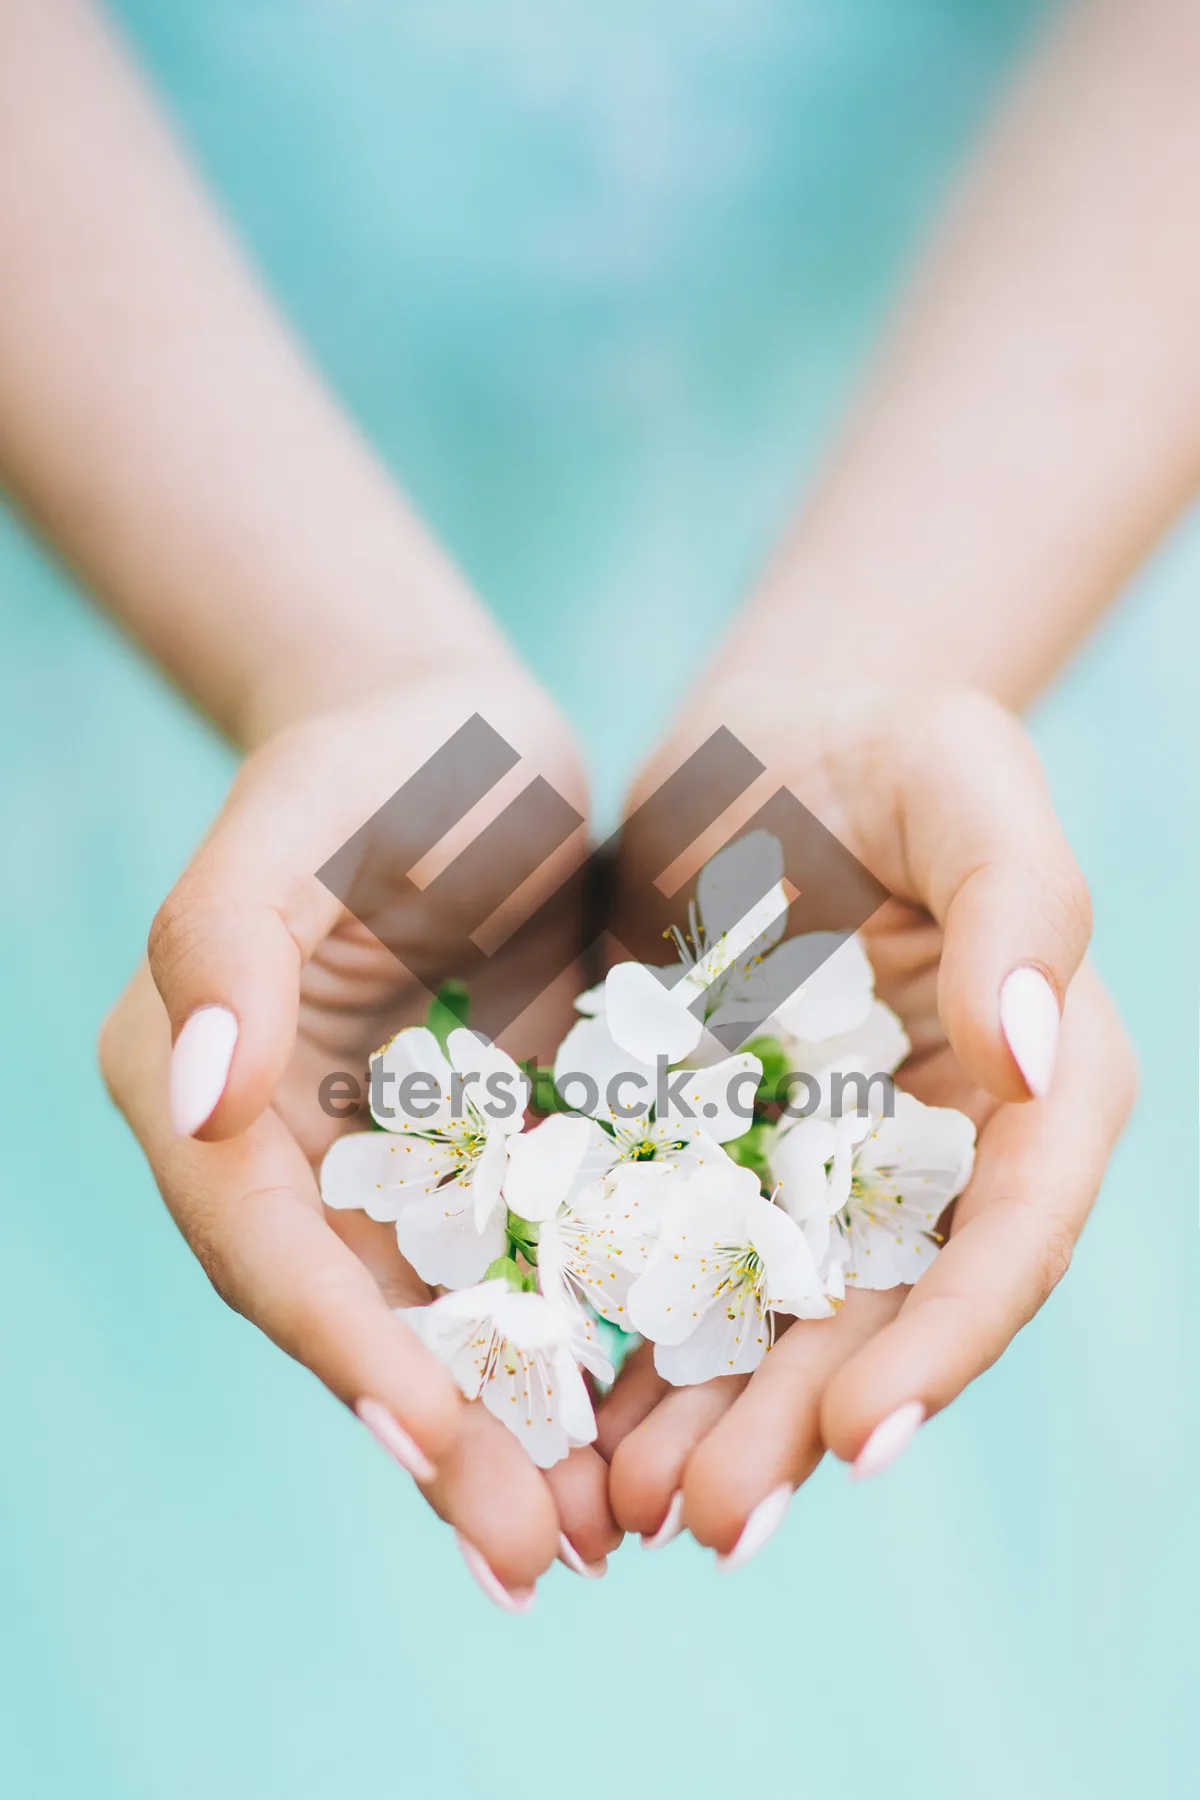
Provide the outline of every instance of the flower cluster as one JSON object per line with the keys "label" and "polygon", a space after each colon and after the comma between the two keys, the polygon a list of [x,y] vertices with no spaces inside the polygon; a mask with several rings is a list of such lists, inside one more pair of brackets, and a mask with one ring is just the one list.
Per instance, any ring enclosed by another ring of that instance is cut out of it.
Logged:
{"label": "flower cluster", "polygon": [[[658,1373],[679,1386],[754,1371],[773,1341],[778,1316],[816,1321],[834,1316],[848,1287],[883,1288],[915,1281],[938,1250],[937,1220],[971,1177],[975,1128],[961,1112],[924,1105],[890,1081],[910,1047],[900,1021],[874,994],[873,970],[859,939],[805,935],[781,942],[788,904],[777,841],[757,832],[724,850],[702,870],[678,964],[666,971],[626,962],[575,1003],[581,1016],[560,1044],[553,1071],[523,1069],[436,1003],[428,1026],[403,1029],[371,1061],[371,1111],[379,1130],[340,1137],[326,1155],[321,1176],[323,1202],[394,1224],[400,1251],[440,1297],[404,1315],[472,1399],[479,1399],[522,1439],[535,1463],[548,1468],[597,1432],[587,1374],[603,1385],[614,1378],[608,1346],[630,1332],[652,1341]],[[738,916],[730,858],[748,849],[780,875],[765,899]],[[767,1014],[756,1035],[737,1054],[723,1055],[720,1042]]]}

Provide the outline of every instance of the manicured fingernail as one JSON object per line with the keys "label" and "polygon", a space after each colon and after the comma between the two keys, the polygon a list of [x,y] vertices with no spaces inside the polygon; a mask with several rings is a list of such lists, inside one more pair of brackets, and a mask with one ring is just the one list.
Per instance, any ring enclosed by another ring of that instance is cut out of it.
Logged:
{"label": "manicured fingernail", "polygon": [[741,1535],[731,1552],[718,1556],[716,1562],[719,1569],[731,1571],[744,1565],[766,1545],[781,1525],[791,1502],[793,1491],[791,1484],[782,1484],[765,1497],[747,1517]]}
{"label": "manicured fingernail", "polygon": [[172,1051],[169,1079],[169,1116],[174,1129],[181,1136],[190,1137],[208,1120],[218,1103],[225,1088],[238,1036],[238,1019],[229,1009],[217,1004],[198,1008],[184,1023]]}
{"label": "manicured fingernail", "polygon": [[422,1450],[401,1426],[387,1407],[377,1400],[367,1397],[359,1400],[355,1407],[356,1415],[384,1450],[421,1484],[433,1481],[437,1469]]}
{"label": "manicured fingernail", "polygon": [[892,1464],[906,1447],[926,1417],[924,1403],[914,1400],[900,1406],[877,1425],[864,1444],[851,1468],[852,1479],[859,1480],[878,1474]]}
{"label": "manicured fingernail", "polygon": [[455,1531],[456,1541],[468,1569],[486,1596],[503,1610],[511,1614],[525,1614],[532,1608],[535,1597],[535,1588],[510,1591],[506,1589],[477,1548],[461,1532]]}
{"label": "manicured fingernail", "polygon": [[643,1549],[654,1550],[663,1547],[674,1539],[682,1529],[682,1518],[684,1506],[684,1497],[681,1489],[672,1496],[665,1516],[658,1530],[651,1536],[643,1536],[641,1541]]}
{"label": "manicured fingernail", "polygon": [[1015,969],[1007,976],[1000,990],[1000,1021],[1011,1052],[1031,1093],[1038,1098],[1044,1097],[1049,1089],[1053,1075],[1060,1024],[1058,1001],[1048,981],[1037,969],[1026,966]]}
{"label": "manicured fingernail", "polygon": [[603,1577],[607,1571],[607,1558],[603,1557],[597,1561],[590,1564],[585,1562],[564,1532],[559,1534],[559,1556],[561,1561],[576,1574],[586,1579],[593,1580]]}

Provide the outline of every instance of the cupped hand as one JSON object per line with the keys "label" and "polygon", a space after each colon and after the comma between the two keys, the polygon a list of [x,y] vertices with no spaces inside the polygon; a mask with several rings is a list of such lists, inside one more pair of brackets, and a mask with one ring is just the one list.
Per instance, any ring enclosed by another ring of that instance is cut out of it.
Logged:
{"label": "cupped hand", "polygon": [[[1083,957],[1091,927],[1088,892],[1056,819],[1036,754],[1019,724],[994,703],[974,693],[931,689],[899,695],[880,687],[816,694],[772,692],[766,676],[707,696],[644,779],[649,792],[712,731],[724,724],[768,766],[767,786],[783,783],[885,884],[892,896],[864,928],[880,996],[900,1014],[913,1046],[896,1082],[927,1103],[957,1107],[972,1116],[980,1133],[973,1177],[944,1223],[945,1246],[913,1288],[851,1289],[835,1319],[789,1324],[753,1375],[672,1389],[656,1374],[650,1345],[635,1353],[600,1412],[600,1442],[611,1457],[611,1504],[621,1527],[664,1539],[681,1525],[734,1564],[747,1559],[781,1521],[791,1492],[815,1470],[827,1449],[868,1475],[893,1458],[916,1429],[994,1362],[1061,1280],[1133,1101],[1134,1061],[1114,1008]],[[654,847],[634,834],[626,849],[637,884],[654,875]],[[719,838],[734,835],[726,816]]]}
{"label": "cupped hand", "polygon": [[[545,1475],[482,1406],[465,1404],[450,1376],[393,1309],[426,1302],[431,1293],[400,1255],[393,1228],[359,1214],[324,1210],[315,1171],[337,1133],[366,1124],[365,1107],[348,1120],[345,1083],[322,1099],[322,1082],[339,1071],[362,1082],[369,1054],[401,1026],[422,1019],[429,996],[314,874],[475,710],[522,755],[519,769],[495,790],[496,808],[538,773],[583,815],[587,804],[578,759],[557,713],[519,672],[459,662],[451,669],[391,686],[334,713],[288,727],[248,758],[217,821],[154,921],[147,959],[103,1029],[100,1058],[110,1090],[143,1146],[164,1199],[219,1294],[352,1407],[416,1479],[427,1500],[458,1530],[469,1565],[499,1604],[522,1610],[536,1579],[559,1553],[573,1566],[597,1564],[619,1540],[607,1499],[607,1470],[593,1448],[580,1449]],[[510,868],[474,868],[468,918],[432,879],[417,895],[405,882],[387,940],[420,967],[509,897]],[[561,1033],[578,976],[568,973],[516,1021],[509,1042],[516,1055],[546,1054]],[[551,858],[523,895],[528,912],[562,879],[559,859]],[[390,841],[398,879],[417,857]],[[561,947],[545,942],[548,978]],[[503,952],[489,964],[490,979],[503,969]]]}

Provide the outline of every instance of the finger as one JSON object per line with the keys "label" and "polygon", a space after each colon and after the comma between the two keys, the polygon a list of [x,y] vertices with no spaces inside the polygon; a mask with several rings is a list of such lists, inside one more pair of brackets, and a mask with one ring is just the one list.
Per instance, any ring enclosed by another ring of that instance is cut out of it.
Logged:
{"label": "finger", "polygon": [[825,1454],[820,1427],[820,1395],[831,1376],[852,1354],[894,1316],[900,1305],[900,1293],[849,1292],[835,1320],[795,1323],[772,1348],[744,1390],[693,1451],[684,1475],[684,1523],[699,1542],[727,1555],[735,1551],[756,1508],[782,1489],[795,1489],[811,1475]]}
{"label": "finger", "polygon": [[605,1573],[607,1556],[619,1546],[623,1534],[613,1515],[608,1492],[608,1468],[603,1458],[589,1445],[572,1451],[566,1458],[545,1472],[545,1479],[556,1504],[560,1529],[559,1558],[576,1573],[592,1579]]}
{"label": "finger", "polygon": [[821,1427],[825,1443],[841,1458],[856,1459],[876,1428],[899,1412],[906,1421],[939,1411],[996,1360],[1018,1330],[1036,1313],[1062,1276],[1102,1180],[1108,1157],[1132,1105],[1135,1082],[1133,1061],[1116,1014],[1092,971],[1085,966],[1072,986],[1064,1016],[1060,1068],[1051,1097],[1027,1107],[1002,1107],[984,1129],[972,1183],[958,1201],[950,1241],[911,1291],[894,1322],[853,1357],[830,1382],[821,1405]]}
{"label": "finger", "polygon": [[[563,1460],[542,1475],[554,1499],[559,1523],[558,1559],[577,1574],[594,1580],[606,1572],[606,1557],[619,1546],[622,1534],[614,1519],[608,1497],[608,1470],[605,1462],[591,1445],[575,1449]],[[328,1214],[329,1224],[365,1264],[389,1306],[407,1308],[427,1301],[429,1293],[399,1251],[394,1229],[353,1211]],[[501,1484],[493,1495],[495,1515],[488,1523],[487,1544],[507,1572],[520,1565],[521,1545],[514,1542],[506,1523],[526,1514],[520,1493],[506,1493],[501,1469],[496,1470]],[[385,1420],[383,1437],[389,1447]]]}
{"label": "finger", "polygon": [[526,1611],[536,1582],[559,1553],[559,1518],[551,1488],[514,1435],[478,1403],[463,1406],[463,1422],[455,1443],[439,1461],[436,1477],[422,1489],[438,1514],[455,1528],[468,1567],[490,1597],[507,1610]]}
{"label": "finger", "polygon": [[1088,890],[1057,820],[1037,755],[1022,728],[1003,709],[981,696],[961,695],[931,706],[905,747],[895,773],[907,896],[927,904],[945,930],[938,986],[939,1012],[956,1053],[969,1075],[997,1097],[1016,1100],[1046,1093],[1054,1068],[1062,1000],[1084,954],[1092,925]]}
{"label": "finger", "polygon": [[[401,942],[413,969],[437,982],[444,950],[459,951],[463,933],[477,927],[501,902],[532,909],[561,879],[549,866],[567,823],[581,820],[580,810],[538,771],[551,756],[555,735],[545,707],[498,693],[494,702],[510,742],[476,716],[452,730],[446,694],[430,684],[400,708],[386,692],[331,720],[313,720],[278,737],[245,765],[214,828],[157,915],[149,940],[150,965],[170,1020],[172,1036],[171,1105],[176,1131],[215,1140],[238,1134],[270,1101],[294,1050],[300,969],[343,914],[342,905],[314,873],[342,853],[336,885],[349,891],[367,949]],[[452,846],[449,864],[429,881],[427,901],[418,908],[407,878],[424,857]],[[528,785],[509,799],[505,770]],[[483,827],[479,809],[502,810]],[[484,963],[478,986],[485,987],[492,964]],[[446,945],[436,936],[439,925],[450,932]]]}
{"label": "finger", "polygon": [[164,1200],[221,1296],[353,1408],[368,1400],[384,1407],[417,1447],[416,1467],[438,1463],[455,1443],[465,1409],[449,1373],[392,1311],[364,1264],[325,1223],[311,1168],[276,1115],[265,1112],[246,1134],[220,1144],[203,1144],[175,1135],[152,1096],[161,1094],[170,1038],[165,1012],[145,969],[105,1027],[101,1058],[111,1091],[146,1152]]}
{"label": "finger", "polygon": [[746,1384],[746,1376],[722,1377],[692,1387],[666,1388],[665,1397],[616,1447],[610,1468],[610,1495],[614,1516],[623,1530],[639,1532],[648,1539],[658,1534],[682,1485],[690,1453],[729,1408]]}
{"label": "finger", "polygon": [[664,1396],[671,1391],[670,1385],[656,1371],[653,1360],[653,1345],[645,1342],[627,1357],[613,1386],[596,1407],[597,1432],[596,1449],[605,1461],[610,1462],[618,1444],[647,1416]]}
{"label": "finger", "polygon": [[311,764],[304,740],[276,746],[246,764],[207,839],[158,911],[148,939],[148,964],[168,1015],[174,1048],[169,1077],[170,1118],[178,1134],[216,1139],[238,1135],[269,1103],[294,1052],[301,969],[341,914],[341,906],[314,873],[354,828],[354,817],[345,811],[348,783],[334,781],[342,817],[325,817],[312,795],[329,789],[330,771]]}

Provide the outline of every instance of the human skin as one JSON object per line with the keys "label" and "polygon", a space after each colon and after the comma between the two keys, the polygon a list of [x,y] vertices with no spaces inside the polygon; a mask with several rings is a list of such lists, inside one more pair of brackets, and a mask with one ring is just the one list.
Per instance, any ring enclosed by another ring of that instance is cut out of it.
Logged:
{"label": "human skin", "polygon": [[[560,790],[586,805],[579,760],[564,724],[319,383],[257,290],[106,32],[82,0],[10,0],[0,12],[0,257],[19,271],[0,304],[0,478],[109,610],[235,743],[252,753],[223,814],[158,917],[150,956],[104,1033],[104,1070],[184,1231],[225,1295],[349,1403],[380,1399],[439,1472],[423,1491],[482,1552],[507,1589],[524,1592],[554,1556],[562,1527],[588,1562],[618,1541],[599,1457],[583,1452],[544,1480],[480,1409],[468,1408],[386,1303],[413,1293],[385,1238],[322,1216],[311,1171],[322,1123],[294,1104],[301,1071],[330,1049],[331,1020],[362,1049],[397,984],[309,883],[309,871],[347,834],[344,795],[365,743],[387,746],[377,776],[386,793],[477,705]],[[929,712],[995,782],[977,797],[986,820],[1001,788],[1030,800],[1030,821],[1046,826],[1015,726],[956,698],[967,687],[1019,705],[1050,675],[1195,488],[1200,458],[1200,364],[1192,348],[1200,289],[1200,244],[1181,231],[1200,134],[1194,96],[1200,21],[1182,0],[1085,6],[1026,83],[799,523],[655,765],[669,769],[710,722],[728,723],[819,811],[830,796],[826,748],[793,739],[798,694],[854,683],[842,706],[809,709],[838,739],[842,802],[875,772],[870,756]],[[239,1041],[218,1105],[193,1137],[170,1130],[167,1101],[171,1043],[199,1005],[235,1011]],[[1031,1179],[1054,1146],[1033,1130],[988,994],[973,1049],[968,1025],[947,1021],[962,1069],[1012,1117]],[[727,1548],[755,1498],[702,1481],[702,1433],[687,1444],[687,1521],[705,1541]],[[816,1402],[822,1426],[788,1474],[825,1443],[851,1456],[876,1409],[896,1397],[868,1384],[838,1424],[837,1384],[823,1378]],[[655,1395],[633,1371],[606,1410],[603,1445],[611,1453],[631,1426],[644,1446]],[[1055,843],[1076,918],[1037,959],[1064,990],[1087,935],[1075,874]],[[930,1404],[941,1404],[984,1354],[955,1338],[931,1376]],[[1128,1052],[1088,979],[1098,1044],[1129,1087]],[[946,795],[927,781],[905,797],[913,823],[944,818]],[[1104,1147],[1092,1124],[1085,1187],[1071,1229],[1099,1180]],[[632,1448],[613,1465],[617,1511],[644,1530],[617,1478],[637,1467]],[[885,679],[889,697],[854,734],[872,676]],[[850,820],[865,856],[904,849]],[[961,956],[995,975],[994,953],[979,931]],[[911,884],[914,908],[938,910],[929,874]],[[795,1439],[798,1401],[789,1388],[777,1415]],[[759,681],[757,645],[772,642],[771,681]]]}
{"label": "human skin", "polygon": [[[0,480],[121,624],[248,757],[222,813],[155,920],[146,961],[105,1027],[100,1054],[107,1082],[145,1150],[165,1201],[223,1297],[316,1374],[344,1403],[380,1402],[408,1434],[427,1499],[480,1553],[505,1590],[521,1596],[559,1551],[561,1529],[588,1565],[617,1543],[600,1457],[587,1449],[544,1477],[491,1415],[463,1403],[447,1373],[390,1309],[427,1298],[385,1226],[321,1209],[313,1168],[337,1126],[318,1106],[319,1079],[332,1068],[357,1069],[397,1024],[424,1011],[398,969],[311,875],[471,712],[482,711],[522,754],[523,780],[536,770],[586,814],[582,766],[562,719],[315,376],[229,242],[99,15],[78,0],[9,0],[0,10],[0,266],[21,271],[0,299]],[[218,1105],[192,1136],[172,1129],[168,1085],[173,1043],[196,1010],[218,1004],[237,1015],[238,1041]],[[544,1051],[570,1018],[568,992],[549,1000],[519,1051]]]}
{"label": "human skin", "polygon": [[[963,192],[853,416],[787,538],[640,785],[652,789],[717,724],[729,725],[769,768],[764,788],[783,780],[901,897],[867,928],[873,956],[908,968],[895,999],[920,1049],[901,1079],[926,1098],[965,1106],[982,1126],[977,1174],[956,1211],[950,1245],[912,1294],[853,1295],[834,1325],[793,1327],[752,1381],[669,1395],[642,1352],[606,1405],[601,1440],[612,1459],[615,1514],[625,1527],[654,1533],[681,1489],[684,1523],[721,1553],[736,1546],[749,1513],[779,1485],[806,1479],[827,1447],[851,1460],[895,1409],[918,1402],[932,1414],[993,1360],[1061,1278],[1134,1095],[1133,1057],[1092,971],[1076,972],[1090,927],[1087,896],[1024,744],[985,696],[1014,707],[1031,699],[1200,486],[1200,360],[1191,341],[1200,300],[1200,233],[1186,231],[1199,132],[1200,14],[1179,0],[1132,8],[1106,0],[1075,9],[1024,80]],[[1053,1092],[1033,1103],[1007,1050],[998,1015],[1001,980],[1019,966],[1041,969],[1065,1011]]]}

